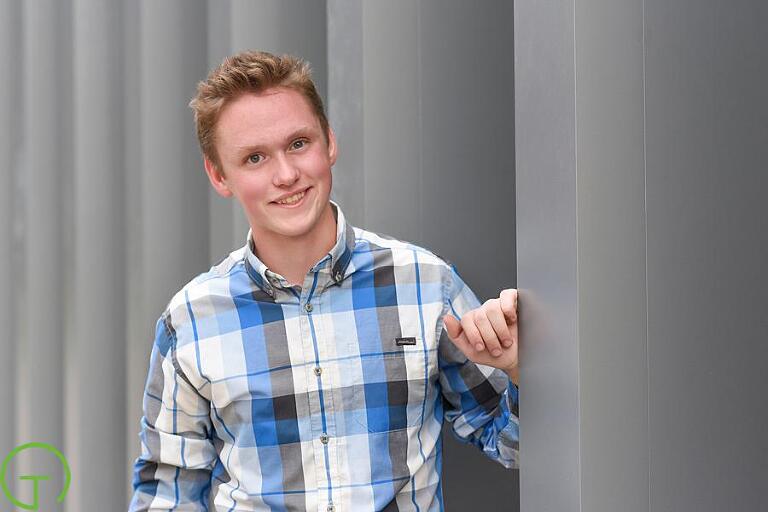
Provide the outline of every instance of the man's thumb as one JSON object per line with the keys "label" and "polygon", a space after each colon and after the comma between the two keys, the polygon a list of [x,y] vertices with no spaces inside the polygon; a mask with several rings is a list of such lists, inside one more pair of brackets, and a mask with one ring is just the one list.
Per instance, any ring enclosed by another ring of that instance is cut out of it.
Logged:
{"label": "man's thumb", "polygon": [[456,340],[460,336],[462,332],[462,328],[460,322],[454,317],[448,313],[444,317],[444,322],[448,336],[453,340]]}

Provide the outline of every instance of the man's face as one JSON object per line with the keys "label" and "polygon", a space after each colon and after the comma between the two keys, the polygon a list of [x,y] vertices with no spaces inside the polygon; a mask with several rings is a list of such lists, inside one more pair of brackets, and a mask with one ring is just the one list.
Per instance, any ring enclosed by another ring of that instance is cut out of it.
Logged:
{"label": "man's face", "polygon": [[251,93],[242,95],[225,106],[219,117],[215,134],[215,144],[221,165],[218,170],[206,158],[205,167],[210,181],[219,194],[226,197],[234,196],[243,207],[253,232],[254,240],[273,240],[301,237],[317,228],[324,212],[329,206],[329,197],[332,183],[331,168],[336,159],[336,145],[333,133],[329,132],[327,142],[321,126],[308,101],[297,91],[285,88],[272,88],[257,94]]}

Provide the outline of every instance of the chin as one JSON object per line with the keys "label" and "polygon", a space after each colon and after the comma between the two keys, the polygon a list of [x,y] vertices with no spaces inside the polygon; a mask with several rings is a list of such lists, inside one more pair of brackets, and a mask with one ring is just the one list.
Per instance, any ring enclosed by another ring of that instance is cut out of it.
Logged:
{"label": "chin", "polygon": [[316,223],[309,225],[302,223],[300,224],[286,225],[282,225],[274,226],[273,232],[281,236],[286,237],[300,237],[305,235],[311,232],[316,225]]}

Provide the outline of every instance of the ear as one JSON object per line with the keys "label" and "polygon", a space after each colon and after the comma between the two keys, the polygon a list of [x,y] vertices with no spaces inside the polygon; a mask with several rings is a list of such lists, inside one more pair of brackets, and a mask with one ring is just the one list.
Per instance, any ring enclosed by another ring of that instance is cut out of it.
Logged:
{"label": "ear", "polygon": [[330,126],[328,129],[328,149],[329,159],[332,167],[336,162],[337,156],[337,144],[335,134]]}
{"label": "ear", "polygon": [[232,197],[232,193],[228,186],[225,175],[217,167],[206,155],[203,156],[204,162],[204,167],[208,178],[215,191],[222,197]]}

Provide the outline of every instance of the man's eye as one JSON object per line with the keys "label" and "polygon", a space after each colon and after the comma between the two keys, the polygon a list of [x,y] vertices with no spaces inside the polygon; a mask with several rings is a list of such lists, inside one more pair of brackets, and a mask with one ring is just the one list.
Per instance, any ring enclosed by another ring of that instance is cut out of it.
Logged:
{"label": "man's eye", "polygon": [[306,144],[306,142],[307,141],[299,139],[301,140],[297,140],[292,143],[291,148],[296,150],[299,149],[303,148]]}
{"label": "man's eye", "polygon": [[255,164],[259,163],[262,159],[261,155],[257,154],[253,154],[255,155],[250,155],[248,158],[248,162],[251,163]]}

